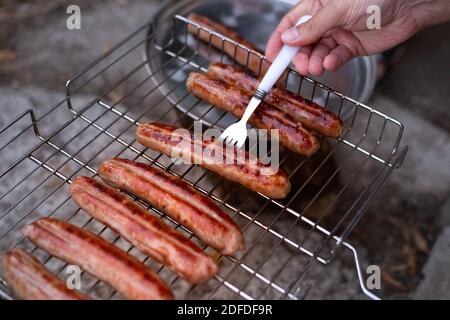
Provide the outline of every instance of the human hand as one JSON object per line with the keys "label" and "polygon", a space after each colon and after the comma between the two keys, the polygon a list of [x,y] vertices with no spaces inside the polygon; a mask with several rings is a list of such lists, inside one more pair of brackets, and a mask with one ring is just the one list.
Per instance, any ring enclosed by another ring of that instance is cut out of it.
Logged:
{"label": "human hand", "polygon": [[[302,74],[320,75],[326,70],[335,70],[352,58],[357,56],[374,54],[391,48],[406,40],[420,30],[433,24],[450,20],[450,6],[448,0],[301,0],[281,21],[277,28],[269,39],[266,50],[266,57],[271,61],[275,58],[282,45],[301,46],[302,48],[293,60],[294,67]],[[376,5],[380,10],[380,29],[369,29],[367,21],[370,15],[367,10],[370,5]],[[309,14],[313,16],[311,20],[297,27],[293,27],[298,19],[305,14]]]}

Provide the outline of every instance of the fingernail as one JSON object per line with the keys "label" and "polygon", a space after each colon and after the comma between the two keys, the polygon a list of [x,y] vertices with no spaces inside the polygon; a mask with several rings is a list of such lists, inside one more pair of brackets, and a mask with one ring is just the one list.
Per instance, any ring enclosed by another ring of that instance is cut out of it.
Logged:
{"label": "fingernail", "polygon": [[287,41],[293,41],[298,40],[299,36],[299,32],[298,32],[297,28],[292,28],[290,29],[289,29],[282,34],[282,40]]}

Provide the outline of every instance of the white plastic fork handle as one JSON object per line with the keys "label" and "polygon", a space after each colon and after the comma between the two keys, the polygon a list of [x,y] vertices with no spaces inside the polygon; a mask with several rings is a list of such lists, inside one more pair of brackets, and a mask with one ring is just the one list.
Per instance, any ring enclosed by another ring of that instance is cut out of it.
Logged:
{"label": "white plastic fork handle", "polygon": [[[266,93],[269,92],[287,68],[297,53],[300,49],[300,47],[295,47],[284,45],[266,73],[258,88]],[[313,17],[309,15],[303,15],[298,21],[296,25],[297,26],[306,22],[310,20]]]}

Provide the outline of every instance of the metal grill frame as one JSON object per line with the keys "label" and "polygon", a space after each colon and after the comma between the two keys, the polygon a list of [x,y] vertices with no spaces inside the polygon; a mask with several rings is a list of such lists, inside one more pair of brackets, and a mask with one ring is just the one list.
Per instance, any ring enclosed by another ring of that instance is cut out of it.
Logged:
{"label": "metal grill frame", "polygon": [[[37,165],[36,170],[43,169],[48,172],[47,178],[6,210],[0,214],[0,221],[6,216],[13,216],[17,206],[27,200],[30,195],[54,176],[58,177],[61,181],[60,185],[34,206],[11,227],[0,235],[0,243],[4,236],[10,232],[21,232],[17,229],[24,220],[57,192],[82,170],[86,170],[96,177],[98,171],[89,163],[98,156],[107,159],[129,151],[135,154],[135,159],[141,158],[160,168],[180,177],[199,191],[213,199],[216,203],[249,221],[248,226],[254,225],[263,230],[261,238],[268,234],[278,238],[278,244],[267,258],[268,260],[280,244],[286,244],[295,250],[290,256],[303,255],[309,257],[307,263],[301,267],[302,272],[285,287],[277,284],[278,273],[272,280],[259,272],[266,260],[256,268],[247,265],[244,260],[258,242],[247,248],[243,255],[238,258],[226,256],[218,257],[234,264],[226,275],[218,275],[214,278],[218,283],[210,298],[222,286],[228,287],[238,297],[249,299],[259,298],[270,288],[278,292],[280,298],[298,299],[305,296],[306,292],[297,293],[293,292],[312,263],[329,264],[340,247],[352,253],[361,290],[371,299],[379,298],[366,288],[356,249],[345,240],[365,212],[377,193],[393,170],[400,167],[407,152],[407,146],[398,152],[404,126],[398,121],[376,110],[343,95],[292,70],[288,74],[301,79],[297,94],[301,93],[302,83],[306,81],[314,86],[312,100],[317,87],[328,92],[327,101],[330,94],[337,96],[344,102],[350,103],[355,109],[347,131],[339,138],[325,160],[329,158],[340,144],[344,144],[355,152],[367,156],[361,167],[368,161],[377,161],[380,167],[337,225],[330,231],[320,226],[320,221],[313,221],[288,206],[301,193],[302,187],[294,194],[286,204],[260,194],[256,195],[265,199],[265,205],[272,205],[280,209],[271,224],[264,224],[257,219],[263,208],[255,214],[249,214],[227,203],[228,198],[234,189],[221,199],[213,194],[221,182],[209,190],[202,189],[198,184],[208,172],[195,181],[191,181],[184,176],[196,165],[192,165],[182,176],[173,170],[171,165],[167,166],[159,162],[161,155],[154,157],[149,156],[146,149],[141,150],[120,137],[126,130],[137,125],[141,119],[156,121],[147,117],[167,96],[167,92],[139,117],[134,118],[116,106],[134,92],[134,88],[113,105],[105,98],[108,93],[131,77],[138,70],[148,66],[149,60],[155,58],[146,55],[139,64],[115,83],[115,85],[80,108],[76,108],[73,103],[73,96],[98,77],[139,47],[145,47],[145,53],[149,52],[147,47],[158,31],[156,22],[150,22],[138,29],[104,54],[66,83],[66,98],[38,118],[31,108],[18,116],[0,131],[0,137],[28,116],[32,122],[0,147],[0,153],[26,137],[36,138],[37,143],[28,151],[21,155],[0,173],[0,181],[8,178],[8,173],[23,162],[31,161]],[[312,251],[289,239],[288,235],[291,229],[282,234],[271,227],[284,212],[294,216],[295,220],[291,227],[301,224],[310,228],[309,235],[316,231],[324,236],[323,244],[317,250]],[[90,142],[94,141],[100,136],[106,136],[112,140],[97,152],[89,161],[83,161],[77,158],[78,153],[89,147],[90,143],[86,144],[76,152],[68,152],[66,147],[89,127],[97,129],[98,133]],[[68,108],[72,116],[66,123],[45,135],[41,134],[40,124],[59,108]],[[205,71],[205,67],[195,63],[194,58],[199,54],[198,47],[188,59],[179,52],[172,52],[170,47],[175,38],[174,34],[170,42],[162,46],[152,44],[163,55],[167,55],[194,69]],[[382,141],[387,122],[399,127],[394,147],[387,158],[378,157],[375,152]],[[185,23],[187,37],[187,24],[196,27],[198,31],[208,32],[211,38],[216,37],[246,51],[248,55],[256,55],[263,61],[263,56],[221,35],[200,26],[181,16],[175,16],[172,24]],[[356,115],[361,108],[369,113],[366,128],[357,144],[345,138],[351,132]],[[372,150],[367,150],[360,145],[367,136],[372,117],[381,117],[384,121],[381,132]],[[69,141],[61,146],[52,139],[77,120],[84,122],[86,127],[75,134]],[[241,268],[250,275],[244,286],[235,285],[230,278],[235,268]],[[259,279],[264,285],[263,291],[257,296],[249,294],[245,290],[249,282],[255,278]],[[121,49],[125,51],[94,75],[83,81],[74,89],[73,87],[97,67],[115,54],[119,54]],[[188,230],[148,204],[135,198],[139,202],[179,228],[193,236]],[[129,127],[118,134],[112,133],[109,129],[115,122],[123,119],[129,123]],[[73,162],[81,167],[70,175],[63,174],[61,168],[68,162]],[[149,69],[149,76],[139,86],[143,85],[150,79],[158,84],[148,91],[157,92],[161,85],[161,81],[156,81],[154,75],[157,71]],[[101,153],[112,144],[117,144],[124,147],[119,154],[107,154]],[[4,194],[0,195],[0,203],[8,194],[27,181],[31,174],[25,176]],[[37,151],[44,147],[49,147],[55,151],[45,159],[36,156]],[[0,294],[5,298],[12,298],[5,282],[0,277]],[[54,155],[63,155],[67,160],[56,167],[49,162]],[[107,115],[117,117],[114,122],[106,126],[97,123]],[[85,114],[92,108],[101,108],[103,112],[93,119]],[[320,255],[326,246],[331,247],[329,259]],[[14,247],[22,245],[25,240],[22,236],[18,241],[7,246]],[[50,216],[71,199],[68,193],[66,198]],[[306,159],[301,158],[294,172],[300,168]],[[341,224],[346,218],[350,220],[342,230]],[[70,216],[68,220],[77,215],[80,208]],[[169,285],[173,285],[179,279],[175,277]],[[179,121],[187,115],[182,114],[175,122]],[[91,292],[98,281],[87,291]],[[171,101],[173,106],[177,105],[178,101]],[[105,232],[106,227],[98,233]],[[132,43],[138,39],[137,45]],[[278,272],[284,271],[282,266]],[[222,49],[221,57],[225,56]],[[209,50],[216,50],[209,46]],[[161,267],[159,273],[165,268]]]}

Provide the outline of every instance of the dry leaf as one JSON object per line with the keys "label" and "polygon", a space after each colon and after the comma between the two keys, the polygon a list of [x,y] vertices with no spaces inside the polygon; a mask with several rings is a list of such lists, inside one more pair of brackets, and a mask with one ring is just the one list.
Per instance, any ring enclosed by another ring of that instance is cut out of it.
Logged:
{"label": "dry leaf", "polygon": [[387,221],[396,228],[400,230],[403,238],[404,238],[405,241],[409,241],[411,238],[410,230],[409,230],[407,222],[398,218],[394,217],[389,217],[388,216]]}
{"label": "dry leaf", "polygon": [[410,231],[415,244],[418,250],[426,254],[430,253],[429,252],[429,246],[427,241],[423,235],[417,227],[418,226],[412,226]]}
{"label": "dry leaf", "polygon": [[407,292],[408,290],[408,288],[401,282],[393,277],[387,272],[382,270],[381,274],[381,278],[384,283],[393,288],[399,291],[403,292]]}
{"label": "dry leaf", "polygon": [[107,94],[107,98],[109,99],[111,104],[117,104],[123,98],[123,94],[119,91],[122,91],[120,90],[116,88],[117,89],[114,89]]}
{"label": "dry leaf", "polygon": [[406,264],[408,272],[411,276],[413,276],[417,274],[418,266],[418,261],[415,248],[409,243],[406,243],[403,248],[403,254],[405,255],[406,259]]}
{"label": "dry leaf", "polygon": [[0,62],[4,62],[14,60],[17,56],[16,52],[11,50],[5,49],[1,49],[0,52]]}
{"label": "dry leaf", "polygon": [[102,51],[101,49],[102,54],[105,54],[112,49],[112,45],[113,47],[112,43],[109,42],[105,43],[102,47]]}

